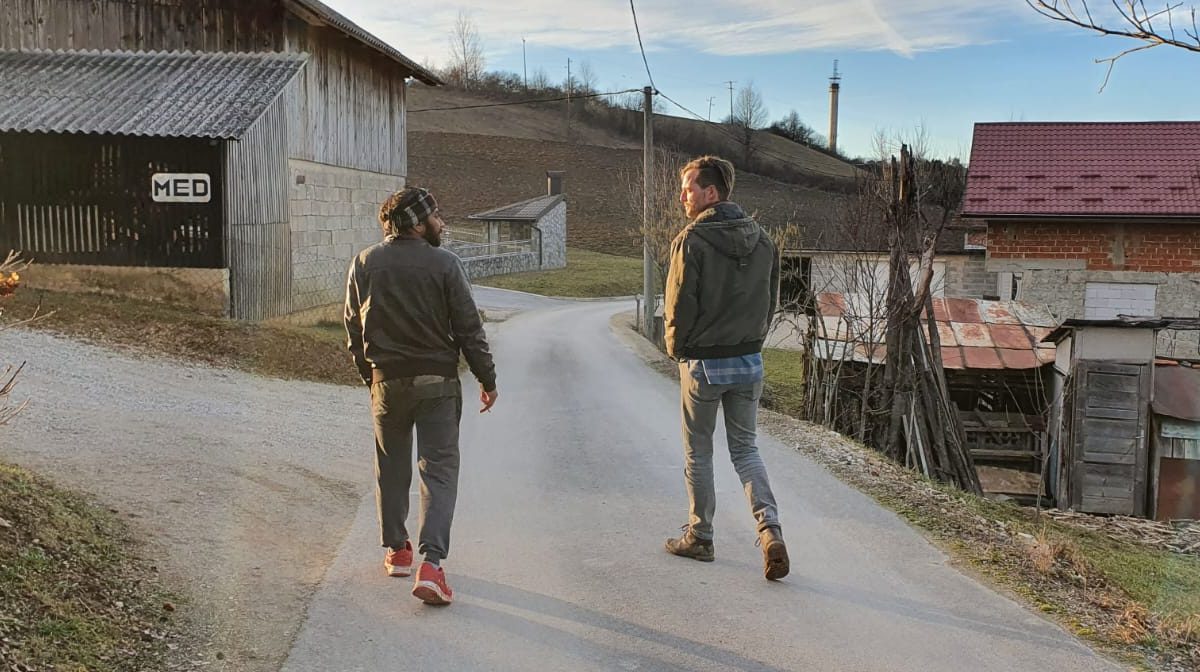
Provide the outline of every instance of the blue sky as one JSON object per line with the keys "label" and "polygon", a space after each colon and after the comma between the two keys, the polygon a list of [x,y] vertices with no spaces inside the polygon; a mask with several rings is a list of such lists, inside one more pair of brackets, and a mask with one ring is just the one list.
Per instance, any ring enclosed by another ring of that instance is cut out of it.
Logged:
{"label": "blue sky", "polygon": [[[823,134],[828,131],[828,79],[836,58],[842,75],[838,147],[850,155],[871,156],[878,132],[893,137],[924,127],[934,156],[967,156],[973,123],[978,121],[1163,120],[1200,120],[1200,55],[1164,46],[1119,60],[1106,90],[1099,91],[1107,67],[1093,62],[1138,44],[1121,38],[1099,36],[1040,17],[1019,0],[708,0],[704,4],[680,0],[635,0],[654,84],[669,96],[706,117],[713,96],[713,119],[728,115],[729,93],[725,81],[750,82],[762,93],[772,121],[795,109],[804,121]],[[530,77],[540,67],[556,82],[566,79],[566,61],[589,63],[603,91],[639,87],[647,83],[627,0],[485,0],[461,4],[442,0],[324,0],[421,64],[444,65],[448,59],[450,34],[460,8],[471,14],[482,39],[488,69],[522,73],[522,36]],[[1092,6],[1102,12],[1108,1],[1095,0]],[[668,103],[667,113],[686,115]]]}

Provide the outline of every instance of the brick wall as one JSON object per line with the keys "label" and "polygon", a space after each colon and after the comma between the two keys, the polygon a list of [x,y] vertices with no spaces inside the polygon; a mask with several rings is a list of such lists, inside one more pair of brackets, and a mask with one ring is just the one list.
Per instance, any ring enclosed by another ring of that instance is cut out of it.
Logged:
{"label": "brick wall", "polygon": [[1152,272],[1200,272],[1200,223],[1163,224],[1082,222],[1074,223],[1019,223],[990,221],[987,242],[989,258],[993,260],[1056,260],[1081,262],[1078,267],[1089,270]]}

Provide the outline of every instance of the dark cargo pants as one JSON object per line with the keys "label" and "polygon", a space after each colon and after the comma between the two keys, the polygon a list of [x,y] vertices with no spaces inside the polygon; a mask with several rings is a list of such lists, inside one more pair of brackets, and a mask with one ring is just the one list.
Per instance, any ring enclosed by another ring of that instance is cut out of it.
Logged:
{"label": "dark cargo pants", "polygon": [[410,537],[406,524],[410,501],[413,437],[415,428],[417,448],[417,466],[420,476],[419,553],[440,559],[447,556],[450,544],[450,530],[456,502],[459,465],[459,426],[462,408],[461,386],[458,380],[432,376],[419,376],[415,378],[401,378],[372,383],[371,390],[376,446],[377,509],[383,547],[402,548]]}

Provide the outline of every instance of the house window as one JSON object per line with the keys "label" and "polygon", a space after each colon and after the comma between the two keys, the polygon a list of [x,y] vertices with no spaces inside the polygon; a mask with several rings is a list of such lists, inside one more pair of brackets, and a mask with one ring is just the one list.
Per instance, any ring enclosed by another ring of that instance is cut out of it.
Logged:
{"label": "house window", "polygon": [[1156,285],[1150,284],[1088,282],[1086,286],[1085,299],[1085,318],[1101,320],[1117,319],[1121,315],[1142,316],[1156,316]]}

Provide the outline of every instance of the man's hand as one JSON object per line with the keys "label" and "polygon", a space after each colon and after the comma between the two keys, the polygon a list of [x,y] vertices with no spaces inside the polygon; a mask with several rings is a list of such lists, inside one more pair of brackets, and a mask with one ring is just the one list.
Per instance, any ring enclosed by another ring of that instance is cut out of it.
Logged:
{"label": "man's hand", "polygon": [[489,411],[495,403],[498,397],[498,390],[486,391],[481,385],[480,390],[480,396],[481,406],[480,413],[484,413]]}

